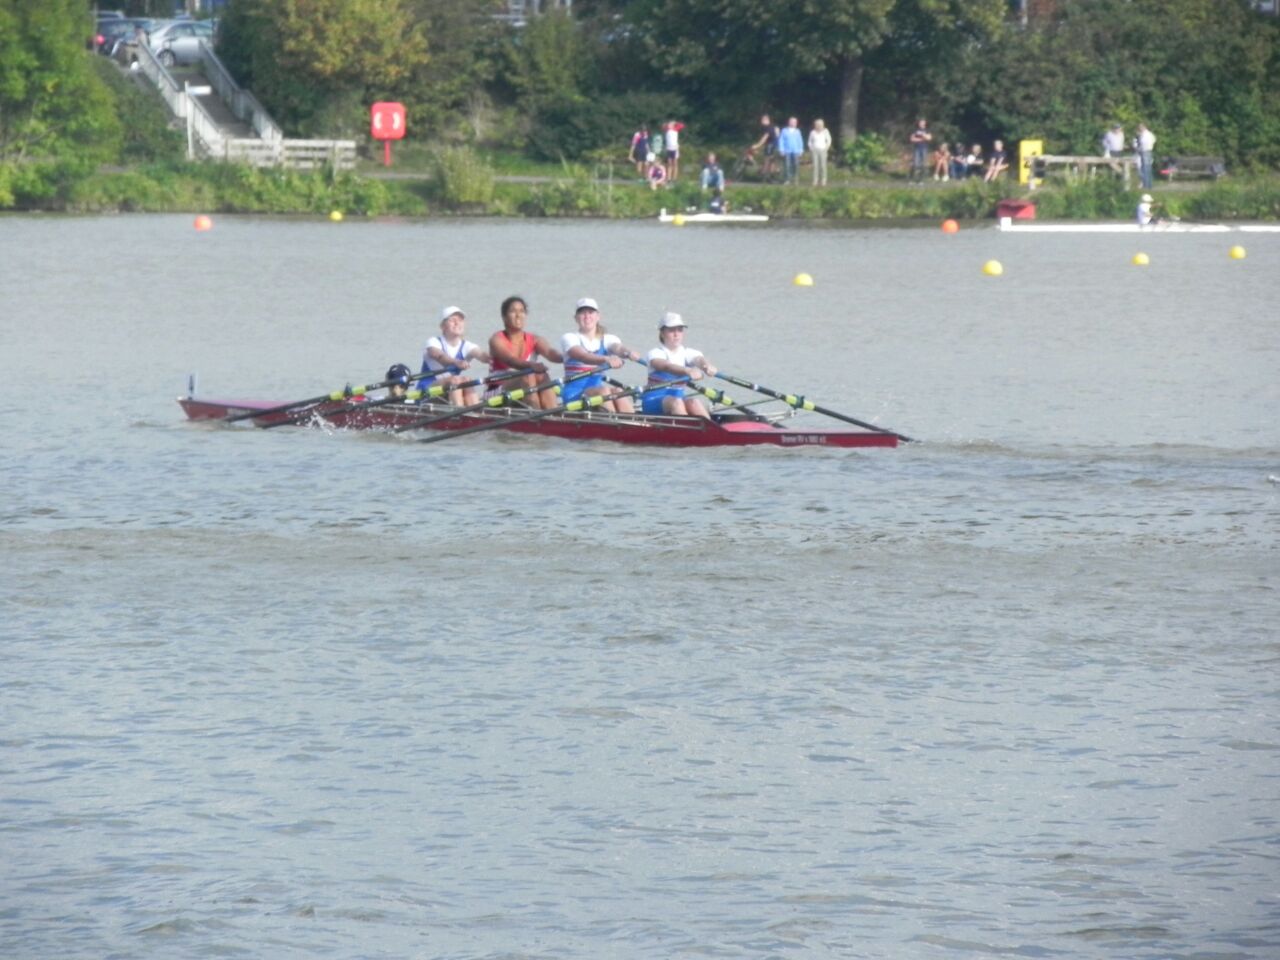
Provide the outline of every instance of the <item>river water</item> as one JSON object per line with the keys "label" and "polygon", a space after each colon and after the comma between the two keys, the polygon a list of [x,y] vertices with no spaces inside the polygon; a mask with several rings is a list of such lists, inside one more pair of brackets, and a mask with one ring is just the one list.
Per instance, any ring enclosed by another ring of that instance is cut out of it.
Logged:
{"label": "river water", "polygon": [[[4,367],[0,595],[0,955],[9,958],[337,957],[362,958],[979,957],[1272,958],[1280,954],[1280,605],[1277,594],[1280,235],[1007,236],[981,226],[962,230],[676,227],[647,223],[322,221],[221,218],[204,234],[186,217],[0,218],[0,352]],[[612,331],[645,348],[664,309],[685,314],[690,340],[722,368],[922,439],[897,450],[659,450],[487,434],[423,446],[403,437],[189,425],[174,400],[195,370],[204,394],[288,400],[379,377],[392,361],[413,362],[443,303],[462,304],[478,341],[497,328],[497,303],[510,292],[529,299],[532,329],[558,338],[578,296],[595,296]]]}

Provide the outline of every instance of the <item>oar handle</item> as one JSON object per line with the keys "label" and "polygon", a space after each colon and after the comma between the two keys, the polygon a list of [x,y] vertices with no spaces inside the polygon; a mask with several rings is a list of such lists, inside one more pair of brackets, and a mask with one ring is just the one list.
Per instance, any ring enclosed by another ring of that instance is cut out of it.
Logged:
{"label": "oar handle", "polygon": [[[597,407],[614,400],[665,388],[665,383],[663,387],[630,387],[612,394],[585,396],[555,408],[537,411],[526,416],[503,419],[455,429],[448,429],[435,434],[419,438],[419,442],[427,443],[436,442],[468,434],[517,425],[534,421],[554,415],[580,412]],[[687,382],[689,378],[684,377],[670,383],[677,383]]]}
{"label": "oar handle", "polygon": [[[337,408],[325,411],[324,416],[339,415],[354,411],[371,409],[392,403],[417,401],[426,397],[439,397],[454,390],[462,390],[487,383],[496,382],[520,375],[523,371],[503,371],[498,374],[450,385],[433,385],[424,390],[408,390],[402,398],[393,395],[371,401],[356,403],[348,402]],[[281,420],[260,425],[265,429],[296,424],[317,415],[315,410],[307,409]],[[407,383],[426,378],[433,375],[439,375],[441,371],[419,373],[402,379]],[[388,382],[393,385],[402,381],[397,379]]]}
{"label": "oar handle", "polygon": [[[454,408],[442,414],[421,418],[394,428],[394,433],[426,428],[436,423],[468,414],[482,409],[499,407],[511,402],[518,401],[529,395],[551,389],[556,389],[573,381],[598,374],[598,370],[592,369],[570,377],[553,379],[531,388],[520,388],[499,393],[475,404]],[[535,372],[529,369],[528,373]]]}

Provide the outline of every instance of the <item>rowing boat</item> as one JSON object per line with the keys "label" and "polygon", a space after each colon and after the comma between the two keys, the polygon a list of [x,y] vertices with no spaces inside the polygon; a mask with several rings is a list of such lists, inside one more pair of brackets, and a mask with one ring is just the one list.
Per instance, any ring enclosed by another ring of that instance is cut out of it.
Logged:
{"label": "rowing boat", "polygon": [[[679,447],[703,447],[768,445],[787,447],[814,446],[849,448],[898,446],[896,434],[837,429],[801,429],[733,414],[720,414],[713,420],[695,417],[611,413],[595,410],[523,421],[530,411],[526,408],[496,407],[432,423],[425,429],[438,430],[460,429],[500,419],[512,421],[502,429],[513,432],[579,440],[601,440],[624,443]],[[424,407],[412,403],[370,404],[365,410],[360,403],[326,402],[302,411],[281,410],[279,404],[259,401],[210,399],[188,396],[177,398],[190,421],[222,421],[229,417],[252,414],[254,410],[273,411],[260,417],[249,417],[257,426],[320,424],[342,429],[391,431],[423,418]],[[447,405],[430,405],[425,411],[448,411]]]}
{"label": "rowing boat", "polygon": [[728,213],[718,214],[709,212],[687,213],[676,213],[672,214],[663,209],[660,213],[658,218],[661,223],[675,223],[679,217],[679,223],[738,223],[765,222],[769,221],[769,216],[762,214]]}
{"label": "rowing boat", "polygon": [[1062,223],[1018,222],[1002,217],[998,227],[999,231],[1010,233],[1069,233],[1092,234],[1143,234],[1222,233],[1229,232],[1234,228],[1224,224],[1192,224],[1173,221],[1158,222],[1143,226],[1133,223]]}

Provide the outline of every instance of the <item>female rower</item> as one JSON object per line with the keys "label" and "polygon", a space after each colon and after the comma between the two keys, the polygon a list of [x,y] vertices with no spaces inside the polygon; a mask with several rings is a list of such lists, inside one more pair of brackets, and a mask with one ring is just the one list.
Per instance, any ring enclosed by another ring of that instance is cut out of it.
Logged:
{"label": "female rower", "polygon": [[[648,353],[649,387],[659,386],[664,382],[680,378],[700,379],[703,375],[714,376],[717,368],[709,364],[701,352],[684,346],[685,324],[680,314],[667,312],[661,320],[659,330],[660,345]],[[651,389],[644,394],[643,411],[647,414],[689,415],[710,418],[710,413],[700,398],[686,395],[683,387],[675,386],[664,389]]]}
{"label": "female rower", "polygon": [[[639,354],[622,344],[618,337],[608,333],[600,322],[599,307],[594,299],[584,298],[577,301],[574,315],[579,331],[567,333],[561,338],[560,350],[564,357],[564,370],[567,379],[595,369],[600,372],[566,384],[561,391],[561,402],[568,402],[584,395],[593,396],[614,392],[604,382],[604,369],[620,367],[624,358],[639,361]],[[601,409],[624,413],[635,412],[630,396],[601,403]]]}
{"label": "female rower", "polygon": [[468,378],[461,377],[463,371],[469,369],[473,359],[483,363],[490,363],[491,357],[477,345],[464,339],[465,313],[458,306],[447,306],[441,311],[440,320],[441,333],[428,339],[424,350],[422,372],[434,374],[421,380],[420,387],[425,389],[435,384],[451,387],[447,395],[448,402],[455,405],[477,403],[480,395],[478,388],[455,389]]}
{"label": "female rower", "polygon": [[530,374],[505,380],[500,387],[503,391],[523,387],[531,391],[523,400],[533,408],[551,409],[558,404],[558,399],[550,389],[533,392],[534,388],[549,381],[547,365],[534,358],[540,357],[553,363],[563,363],[563,355],[549,345],[545,339],[525,330],[528,308],[522,297],[512,296],[504,300],[501,307],[504,329],[492,335],[489,341],[490,366],[493,373],[518,370],[531,370]]}

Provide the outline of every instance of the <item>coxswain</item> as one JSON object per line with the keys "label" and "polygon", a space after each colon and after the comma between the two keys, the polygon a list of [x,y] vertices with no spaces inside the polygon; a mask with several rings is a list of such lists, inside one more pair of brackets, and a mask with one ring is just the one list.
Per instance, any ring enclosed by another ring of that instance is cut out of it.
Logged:
{"label": "coxswain", "polygon": [[643,395],[643,411],[647,414],[688,415],[710,418],[709,410],[699,397],[686,394],[685,388],[678,385],[661,389],[663,383],[682,378],[696,379],[715,375],[717,369],[709,363],[701,352],[684,345],[685,324],[680,314],[667,311],[660,321],[659,332],[660,346],[654,348],[648,353],[649,389]]}
{"label": "coxswain", "polygon": [[[569,402],[584,395],[599,396],[614,392],[604,381],[605,370],[620,368],[624,359],[639,360],[640,354],[624,345],[616,335],[609,334],[600,322],[600,312],[597,302],[590,297],[577,300],[574,317],[578,330],[564,334],[560,343],[566,379],[577,376],[582,377],[564,385],[561,392],[561,402]],[[620,397],[602,403],[600,408],[621,413],[633,413],[634,407],[630,397]],[[590,376],[580,376],[594,370],[600,371]]]}
{"label": "coxswain", "polygon": [[422,372],[432,374],[421,380],[421,388],[426,389],[433,385],[448,386],[447,401],[453,405],[473,404],[479,400],[480,390],[475,386],[459,390],[458,385],[466,381],[462,373],[470,368],[472,360],[487,364],[491,362],[490,355],[478,345],[464,338],[466,313],[458,306],[447,306],[441,310],[440,319],[441,333],[428,339],[424,348]]}
{"label": "coxswain", "polygon": [[528,310],[526,302],[520,296],[511,296],[502,301],[501,310],[504,329],[492,335],[489,341],[490,368],[493,373],[518,370],[532,370],[530,374],[505,380],[499,385],[502,392],[522,387],[530,391],[523,400],[531,407],[549,409],[557,405],[557,398],[551,389],[534,392],[534,388],[549,382],[548,367],[537,358],[556,363],[563,363],[563,355],[549,345],[545,339],[525,329]]}
{"label": "coxswain", "polygon": [[403,400],[408,392],[412,375],[409,367],[401,363],[396,363],[387,370],[384,380],[388,382],[386,399],[393,400]]}

